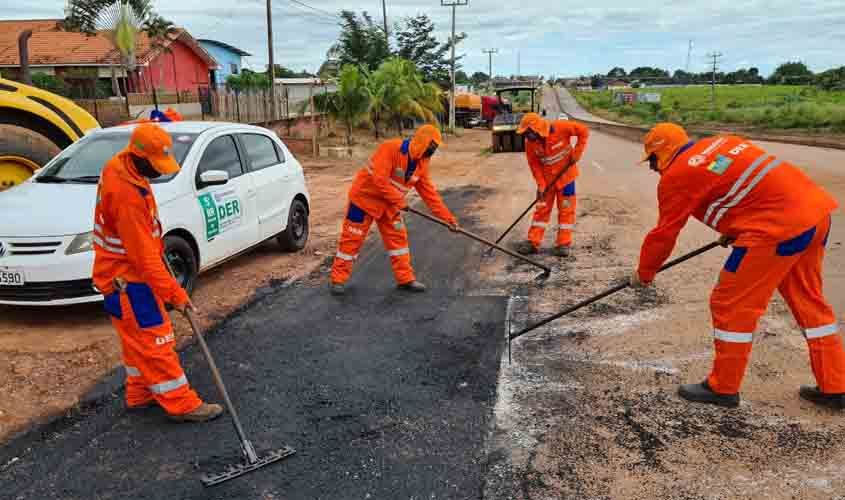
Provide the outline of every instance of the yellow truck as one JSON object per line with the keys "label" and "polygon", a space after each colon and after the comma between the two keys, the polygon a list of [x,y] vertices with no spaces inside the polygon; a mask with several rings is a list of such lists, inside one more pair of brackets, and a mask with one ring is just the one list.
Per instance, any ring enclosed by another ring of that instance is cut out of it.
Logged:
{"label": "yellow truck", "polygon": [[45,164],[63,149],[79,139],[90,130],[99,128],[99,124],[93,116],[70,100],[49,92],[13,81],[0,78],[0,192],[24,181]]}

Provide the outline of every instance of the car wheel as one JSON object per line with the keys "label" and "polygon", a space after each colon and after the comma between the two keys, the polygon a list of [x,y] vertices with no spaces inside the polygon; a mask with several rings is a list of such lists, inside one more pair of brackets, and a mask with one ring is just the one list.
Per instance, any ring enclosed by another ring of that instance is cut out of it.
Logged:
{"label": "car wheel", "polygon": [[289,211],[287,227],[277,238],[279,243],[283,250],[291,252],[295,252],[303,249],[306,245],[309,234],[309,220],[307,206],[300,200],[296,199],[293,202]]}
{"label": "car wheel", "polygon": [[189,295],[192,294],[198,273],[198,265],[197,258],[191,245],[184,238],[174,235],[167,235],[164,240],[165,246],[165,255],[176,279]]}

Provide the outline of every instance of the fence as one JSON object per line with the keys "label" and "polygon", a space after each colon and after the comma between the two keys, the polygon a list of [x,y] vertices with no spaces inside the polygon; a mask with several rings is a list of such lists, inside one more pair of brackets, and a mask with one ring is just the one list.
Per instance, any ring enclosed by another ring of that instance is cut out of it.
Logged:
{"label": "fence", "polygon": [[308,107],[310,95],[335,91],[332,86],[277,85],[274,99],[269,90],[247,93],[236,93],[228,90],[202,86],[193,91],[182,91],[178,93],[130,93],[127,98],[119,97],[102,98],[98,96],[96,90],[91,91],[90,96],[80,93],[73,97],[74,102],[92,114],[103,127],[113,126],[122,122],[141,117],[148,117],[157,106],[162,109],[170,107],[179,112],[185,119],[202,120],[210,119],[243,123],[265,123],[311,115]]}

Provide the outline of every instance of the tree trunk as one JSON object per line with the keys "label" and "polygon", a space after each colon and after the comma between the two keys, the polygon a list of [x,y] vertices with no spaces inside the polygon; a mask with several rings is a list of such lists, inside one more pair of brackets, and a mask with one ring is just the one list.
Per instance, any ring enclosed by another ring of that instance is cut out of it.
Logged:
{"label": "tree trunk", "polygon": [[116,97],[120,97],[122,95],[120,91],[116,73],[116,68],[113,63],[111,66],[111,76],[112,88],[113,92]]}
{"label": "tree trunk", "polygon": [[398,134],[400,138],[402,137],[403,133],[402,123],[402,119],[401,115],[397,115],[396,120],[396,125]]}
{"label": "tree trunk", "polygon": [[347,138],[346,136],[347,142],[347,147],[351,147],[352,145],[352,124],[351,120],[346,120]]}

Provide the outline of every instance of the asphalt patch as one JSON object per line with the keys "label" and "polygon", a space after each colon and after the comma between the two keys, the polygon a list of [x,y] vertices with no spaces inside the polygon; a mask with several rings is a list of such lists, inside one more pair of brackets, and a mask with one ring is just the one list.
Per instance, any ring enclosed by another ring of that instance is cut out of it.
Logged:
{"label": "asphalt patch", "polygon": [[[297,449],[295,456],[212,489],[204,489],[199,481],[200,474],[220,471],[241,460],[239,444],[228,416],[203,425],[171,425],[160,409],[127,413],[123,408],[122,393],[111,394],[60,421],[7,445],[0,453],[0,497],[14,499],[134,498],[138,499],[473,498],[482,490],[487,464],[485,441],[489,436],[499,367],[504,345],[505,297],[463,297],[480,262],[481,247],[426,221],[407,216],[417,277],[431,287],[425,295],[411,295],[397,291],[378,237],[370,241],[357,264],[345,298],[330,297],[326,283],[275,283],[261,291],[256,301],[216,327],[207,337],[247,432],[259,453],[287,446]],[[195,345],[180,353],[192,386],[211,401],[218,399],[204,359]],[[445,201],[457,214],[484,193],[478,188],[446,194]]]}

